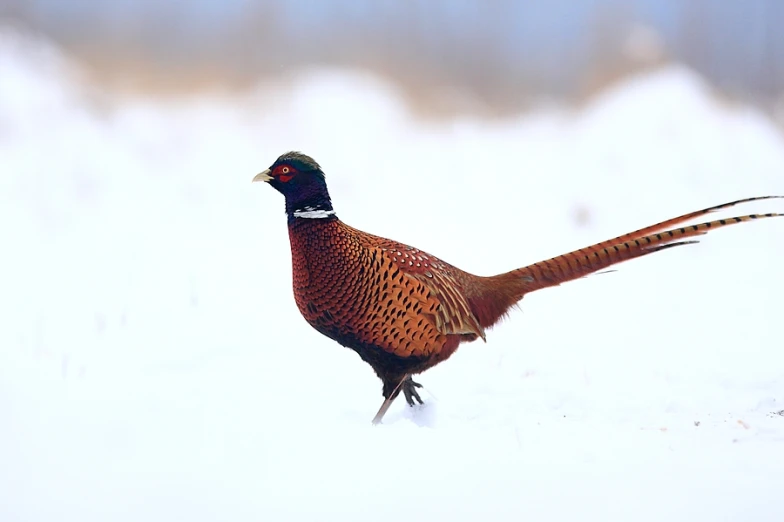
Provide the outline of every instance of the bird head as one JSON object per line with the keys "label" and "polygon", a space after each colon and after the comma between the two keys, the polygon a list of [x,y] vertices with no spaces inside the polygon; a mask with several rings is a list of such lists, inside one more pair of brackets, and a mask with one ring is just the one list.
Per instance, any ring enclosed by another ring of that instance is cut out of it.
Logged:
{"label": "bird head", "polygon": [[281,155],[269,168],[258,174],[253,178],[253,182],[263,181],[268,183],[276,190],[284,195],[286,199],[286,210],[290,218],[299,217],[321,217],[313,213],[318,211],[329,212],[329,215],[334,215],[326,184],[325,175],[316,161],[307,155],[292,151]]}

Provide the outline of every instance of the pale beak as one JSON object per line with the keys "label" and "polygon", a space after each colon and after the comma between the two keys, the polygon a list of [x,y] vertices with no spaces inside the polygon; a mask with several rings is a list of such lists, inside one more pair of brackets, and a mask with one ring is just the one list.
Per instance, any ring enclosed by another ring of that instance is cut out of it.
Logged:
{"label": "pale beak", "polygon": [[270,174],[270,169],[267,169],[262,172],[256,175],[252,180],[252,182],[257,182],[261,181],[268,182],[274,179]]}

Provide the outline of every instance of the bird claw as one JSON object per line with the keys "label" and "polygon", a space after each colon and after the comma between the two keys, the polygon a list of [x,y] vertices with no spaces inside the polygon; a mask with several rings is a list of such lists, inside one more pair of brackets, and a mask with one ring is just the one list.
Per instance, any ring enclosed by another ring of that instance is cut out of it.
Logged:
{"label": "bird claw", "polygon": [[424,404],[416,389],[422,387],[422,385],[413,381],[410,376],[406,376],[402,381],[399,380],[393,381],[397,383],[393,388],[388,384],[392,381],[384,380],[384,386],[383,393],[386,398],[379,409],[372,422],[375,425],[379,424],[388,410],[391,404],[398,395],[402,391],[408,404],[412,407],[416,405],[416,400],[420,404]]}
{"label": "bird claw", "polygon": [[416,402],[423,405],[423,401],[416,390],[416,388],[422,388],[422,385],[414,381],[409,377],[402,383],[402,390],[405,397],[406,402],[412,407],[416,405]]}

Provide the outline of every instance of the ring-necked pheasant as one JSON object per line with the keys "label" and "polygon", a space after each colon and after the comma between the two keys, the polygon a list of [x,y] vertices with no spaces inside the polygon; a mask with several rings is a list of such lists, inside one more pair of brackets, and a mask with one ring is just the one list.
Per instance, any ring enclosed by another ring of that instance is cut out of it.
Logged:
{"label": "ring-necked pheasant", "polygon": [[461,343],[485,337],[485,330],[495,324],[527,293],[582,277],[621,262],[669,248],[697,242],[690,239],[716,228],[782,214],[755,214],[678,227],[686,221],[745,202],[784,197],[772,196],[748,198],[689,213],[570,253],[491,277],[470,274],[418,249],[352,228],[338,219],[331,203],[323,171],[312,158],[297,152],[289,152],[279,157],[270,168],[255,176],[252,181],[265,181],[284,195],[292,256],[294,297],[300,311],[309,324],[324,335],[353,350],[372,367],[383,383],[384,402],[372,422],[378,423],[401,390],[409,404],[422,403],[411,375],[422,372],[450,357]]}

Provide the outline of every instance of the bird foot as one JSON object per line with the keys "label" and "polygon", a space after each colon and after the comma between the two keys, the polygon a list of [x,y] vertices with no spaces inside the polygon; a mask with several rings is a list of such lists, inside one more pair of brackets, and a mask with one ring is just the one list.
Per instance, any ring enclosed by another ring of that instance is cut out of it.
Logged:
{"label": "bird foot", "polygon": [[382,404],[378,412],[371,423],[375,424],[379,424],[392,403],[399,393],[402,390],[406,400],[411,407],[415,406],[417,401],[423,405],[423,401],[416,390],[417,388],[421,388],[422,385],[412,380],[410,376],[406,376],[403,380],[398,382],[394,389],[389,392],[387,397]]}
{"label": "bird foot", "polygon": [[402,384],[402,390],[405,397],[406,402],[412,407],[416,405],[416,402],[423,405],[423,401],[418,393],[416,389],[418,388],[422,388],[422,385],[412,380],[411,377],[407,377]]}

